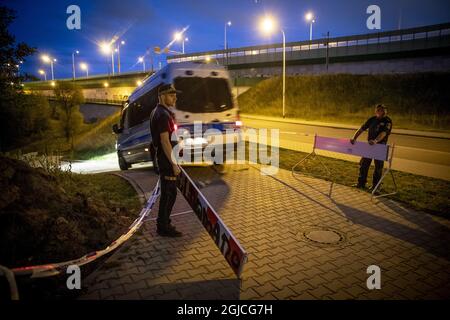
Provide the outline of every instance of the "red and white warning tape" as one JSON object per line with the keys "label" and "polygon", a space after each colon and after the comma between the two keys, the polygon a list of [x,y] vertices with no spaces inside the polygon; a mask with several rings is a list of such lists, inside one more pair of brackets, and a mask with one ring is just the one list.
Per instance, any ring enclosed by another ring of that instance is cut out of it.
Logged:
{"label": "red and white warning tape", "polygon": [[[177,186],[197,216],[236,275],[240,277],[247,259],[247,253],[229,229],[192,180],[187,174],[183,168],[181,168],[181,173],[177,181]],[[151,196],[135,221],[132,223],[127,232],[122,235],[103,250],[95,251],[73,260],[57,263],[33,266],[22,267],[11,269],[15,276],[29,276],[32,278],[40,278],[52,276],[65,272],[70,265],[76,265],[81,266],[89,263],[113,251],[135,234],[150,213],[154,205],[160,194],[160,181],[159,179],[154,189]]]}
{"label": "red and white warning tape", "polygon": [[108,246],[102,250],[91,252],[77,259],[57,263],[33,266],[22,267],[11,269],[15,276],[29,276],[32,278],[39,278],[53,276],[61,273],[62,272],[66,272],[68,266],[73,265],[81,266],[89,263],[115,250],[132,236],[139,229],[143,222],[145,217],[149,215],[156,201],[160,194],[160,182],[159,179],[153,191],[151,196],[137,218],[130,226],[127,232],[122,235]]}

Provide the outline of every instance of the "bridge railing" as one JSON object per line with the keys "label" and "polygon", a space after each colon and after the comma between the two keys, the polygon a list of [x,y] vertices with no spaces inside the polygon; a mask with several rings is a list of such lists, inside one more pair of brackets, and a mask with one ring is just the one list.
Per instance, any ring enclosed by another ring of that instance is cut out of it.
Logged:
{"label": "bridge railing", "polygon": [[[84,101],[86,103],[98,104],[107,105],[121,106],[123,105],[125,101],[124,100],[110,99],[103,99],[89,98],[85,98]],[[48,95],[44,96],[49,100],[53,101],[57,99],[54,96],[50,95]]]}
{"label": "bridge railing", "polygon": [[[350,36],[330,38],[323,38],[310,41],[292,42],[286,43],[286,52],[303,51],[331,48],[359,46],[366,46],[372,44],[383,44],[424,39],[439,39],[445,36],[450,36],[450,23],[438,25],[384,32]],[[282,43],[278,43],[270,45],[245,47],[225,50],[219,50],[187,54],[183,54],[167,57],[168,62],[202,61],[208,58],[213,59],[232,59],[238,57],[256,56],[267,55],[275,53],[281,53],[283,50]]]}

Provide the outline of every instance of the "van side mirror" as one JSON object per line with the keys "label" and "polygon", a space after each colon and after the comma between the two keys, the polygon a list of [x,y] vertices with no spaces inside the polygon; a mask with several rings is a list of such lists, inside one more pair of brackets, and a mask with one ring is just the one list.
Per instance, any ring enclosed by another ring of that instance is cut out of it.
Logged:
{"label": "van side mirror", "polygon": [[118,127],[117,123],[116,125],[115,123],[112,127],[113,132],[116,134],[118,134],[122,133],[123,129]]}

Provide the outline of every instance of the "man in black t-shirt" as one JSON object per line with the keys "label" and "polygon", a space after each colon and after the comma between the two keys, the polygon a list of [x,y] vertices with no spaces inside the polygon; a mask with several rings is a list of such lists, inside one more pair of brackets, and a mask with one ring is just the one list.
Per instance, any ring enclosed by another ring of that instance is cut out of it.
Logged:
{"label": "man in black t-shirt", "polygon": [[[383,105],[377,105],[375,109],[375,116],[368,119],[354,135],[354,136],[350,141],[353,145],[356,140],[364,131],[368,130],[368,144],[373,145],[378,143],[382,144],[386,144],[392,129],[392,121],[387,115],[387,108]],[[360,166],[358,183],[354,186],[361,189],[365,189],[369,168],[373,159],[367,158],[362,158],[360,161]],[[375,164],[375,169],[373,174],[373,178],[371,190],[377,185],[381,178],[384,164],[384,161],[380,160],[374,160]]]}
{"label": "man in black t-shirt", "polygon": [[173,85],[165,84],[158,89],[159,103],[151,113],[150,122],[150,127],[152,139],[152,143],[156,151],[156,157],[158,165],[161,185],[161,194],[157,222],[157,233],[162,236],[177,237],[183,236],[181,232],[177,231],[175,227],[171,224],[170,215],[174,204],[176,200],[177,191],[176,182],[176,176],[180,173],[180,169],[174,160],[172,160],[172,149],[176,142],[171,143],[171,138],[172,134],[176,129],[175,117],[173,113],[169,108],[175,106],[176,100],[176,94],[181,92],[175,89]]}

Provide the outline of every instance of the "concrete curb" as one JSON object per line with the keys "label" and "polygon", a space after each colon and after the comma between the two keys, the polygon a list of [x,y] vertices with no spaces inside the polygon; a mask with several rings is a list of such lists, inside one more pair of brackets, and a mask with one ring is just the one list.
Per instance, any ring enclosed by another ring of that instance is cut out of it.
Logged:
{"label": "concrete curb", "polygon": [[144,190],[135,182],[130,178],[123,174],[116,172],[114,172],[108,173],[122,178],[125,180],[134,188],[138,195],[141,205],[143,206],[146,204],[147,200]]}

